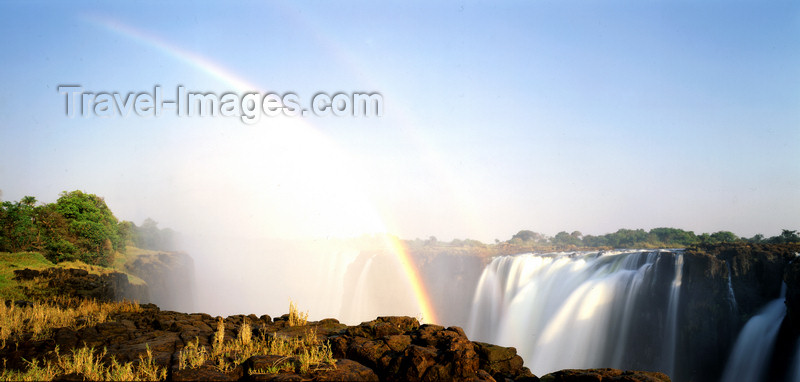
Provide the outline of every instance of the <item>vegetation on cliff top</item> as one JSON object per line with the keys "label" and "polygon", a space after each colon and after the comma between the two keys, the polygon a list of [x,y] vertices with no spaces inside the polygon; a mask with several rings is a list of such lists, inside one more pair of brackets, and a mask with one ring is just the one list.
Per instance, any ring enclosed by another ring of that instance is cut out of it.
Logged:
{"label": "vegetation on cliff top", "polygon": [[159,229],[156,222],[147,218],[140,228],[130,221],[119,221],[106,204],[103,198],[96,195],[77,190],[69,192],[62,192],[56,202],[37,205],[36,197],[26,196],[15,202],[6,201],[0,204],[0,252],[39,252],[50,262],[79,261],[92,265],[109,266],[113,264],[115,253],[124,252],[128,244],[147,249],[171,249],[173,233],[170,229]]}
{"label": "vegetation on cliff top", "polygon": [[[37,205],[36,198],[27,196],[16,202],[7,201],[0,204],[0,252],[40,252],[48,262],[80,261],[87,264],[114,268],[124,272],[129,257],[152,250],[174,250],[174,231],[168,228],[160,229],[155,221],[148,217],[140,227],[129,221],[119,221],[108,207],[102,197],[76,190],[62,193],[55,203]],[[578,231],[569,232],[563,231],[551,236],[528,230],[521,230],[506,241],[495,240],[493,245],[470,239],[441,242],[432,236],[426,240],[406,240],[406,244],[416,255],[449,253],[485,256],[539,251],[628,248],[678,248],[725,243],[759,243],[776,244],[800,242],[798,231],[785,229],[780,235],[767,238],[762,233],[746,239],[728,231],[698,234],[678,228],[660,227],[646,231],[642,229],[620,229],[615,232],[602,235],[585,235]],[[0,274],[0,289],[3,280]]]}
{"label": "vegetation on cliff top", "polygon": [[661,227],[646,231],[642,229],[620,229],[616,232],[603,235],[584,235],[577,230],[570,233],[563,231],[551,237],[544,234],[527,230],[521,230],[506,241],[495,240],[495,244],[489,245],[470,239],[461,240],[456,239],[451,242],[441,242],[432,236],[426,240],[417,239],[408,242],[410,247],[419,252],[434,250],[441,252],[464,252],[491,255],[541,251],[597,249],[641,248],[645,249],[662,248],[682,248],[700,245],[710,245],[730,243],[774,244],[800,243],[800,236],[796,230],[783,229],[780,235],[767,238],[760,233],[750,238],[740,237],[729,231],[721,231],[697,235],[692,231],[675,228]]}

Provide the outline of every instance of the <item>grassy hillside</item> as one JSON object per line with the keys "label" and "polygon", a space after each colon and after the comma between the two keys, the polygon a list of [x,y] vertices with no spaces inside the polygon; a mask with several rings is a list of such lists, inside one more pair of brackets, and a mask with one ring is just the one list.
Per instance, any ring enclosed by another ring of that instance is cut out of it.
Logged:
{"label": "grassy hillside", "polygon": [[67,269],[74,268],[85,270],[91,274],[102,275],[116,272],[125,273],[130,283],[134,285],[146,285],[145,281],[138,277],[127,272],[126,264],[130,263],[140,256],[159,252],[132,247],[128,247],[126,253],[114,252],[114,260],[111,267],[105,267],[87,264],[78,260],[72,261],[66,261],[55,264],[46,259],[43,255],[37,252],[0,252],[0,300],[17,300],[29,298],[24,289],[44,289],[45,285],[40,285],[35,281],[22,281],[14,280],[14,270],[19,270],[27,268],[37,270],[54,267]]}
{"label": "grassy hillside", "polygon": [[29,268],[38,270],[55,266],[54,264],[44,258],[41,254],[33,252],[22,252],[14,253],[0,252],[0,296],[4,299],[24,299],[25,295],[22,291],[20,283],[12,278],[14,277],[13,270]]}

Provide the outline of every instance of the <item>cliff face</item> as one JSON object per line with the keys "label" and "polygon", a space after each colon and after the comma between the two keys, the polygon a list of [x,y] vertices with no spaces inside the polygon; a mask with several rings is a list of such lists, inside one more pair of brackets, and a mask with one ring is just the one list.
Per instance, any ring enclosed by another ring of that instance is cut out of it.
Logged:
{"label": "cliff face", "polygon": [[[798,261],[793,257],[787,266],[784,273],[784,280],[787,286],[786,299],[787,309],[786,324],[792,335],[796,337],[800,335],[800,261]],[[799,251],[794,253],[800,253]]]}
{"label": "cliff face", "polygon": [[[681,299],[682,318],[678,326],[682,328],[678,338],[679,350],[688,360],[686,367],[676,371],[675,380],[699,381],[719,379],[739,330],[764,305],[780,296],[783,281],[786,275],[788,289],[797,292],[787,292],[787,301],[790,313],[794,309],[796,320],[795,328],[800,328],[800,282],[797,278],[799,267],[791,262],[800,245],[721,244],[687,249],[684,255],[685,261]],[[794,302],[789,302],[790,293]]]}
{"label": "cliff face", "polygon": [[191,257],[183,253],[156,253],[137,256],[135,260],[125,265],[127,272],[144,280],[146,284],[131,283],[125,273],[111,272],[100,275],[92,274],[82,269],[49,268],[40,271],[27,269],[15,271],[15,278],[21,280],[44,279],[48,291],[29,290],[30,297],[45,297],[49,294],[55,294],[106,301],[111,301],[125,299],[138,301],[142,303],[154,303],[169,309],[184,311],[192,311],[194,306],[194,265]]}
{"label": "cliff face", "polygon": [[31,297],[45,297],[50,294],[54,294],[76,298],[93,299],[99,301],[112,301],[124,299],[140,301],[145,301],[149,299],[148,289],[146,285],[131,284],[126,274],[115,272],[101,275],[91,274],[87,270],[79,269],[48,268],[40,271],[27,269],[13,271],[17,280],[31,280],[38,279],[43,280],[46,284],[45,290],[30,290],[27,294]]}
{"label": "cliff face", "polygon": [[164,252],[160,253],[139,255],[136,259],[125,265],[126,271],[142,279],[147,283],[149,291],[149,299],[141,301],[153,303],[166,309],[188,312],[194,310],[194,304],[195,276],[194,263],[191,257],[184,253],[178,252]]}

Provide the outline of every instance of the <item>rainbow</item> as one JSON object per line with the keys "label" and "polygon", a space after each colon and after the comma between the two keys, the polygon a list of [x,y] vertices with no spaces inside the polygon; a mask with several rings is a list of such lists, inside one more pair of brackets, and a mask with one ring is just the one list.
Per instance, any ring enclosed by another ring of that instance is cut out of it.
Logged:
{"label": "rainbow", "polygon": [[426,323],[435,323],[439,322],[434,309],[430,296],[424,283],[419,273],[419,267],[417,267],[406,246],[400,239],[392,235],[385,235],[385,240],[390,249],[395,255],[400,262],[403,270],[411,285],[413,294],[421,311],[422,317],[422,321]]}
{"label": "rainbow", "polygon": [[188,64],[209,75],[231,86],[238,91],[256,90],[258,87],[250,83],[218,64],[202,56],[187,50],[181,48],[167,41],[160,37],[130,26],[110,17],[94,14],[85,14],[82,18],[90,23],[128,38],[138,43],[155,48],[166,55]]}
{"label": "rainbow", "polygon": [[[205,57],[184,49],[169,42],[160,37],[133,27],[122,22],[104,15],[92,14],[85,14],[83,19],[89,23],[125,37],[136,42],[156,49],[164,54],[189,65],[231,86],[238,91],[254,91],[260,88],[222,66]],[[390,234],[384,234],[385,244],[389,250],[399,261],[403,271],[410,285],[424,322],[429,323],[439,322],[428,291],[420,275],[419,270],[406,245],[397,237]],[[301,120],[300,123],[311,132],[321,134],[309,123]],[[387,231],[386,217],[383,215],[382,222],[383,229]],[[433,156],[433,150],[427,149],[426,151]],[[417,138],[417,143],[424,147]],[[373,207],[374,211],[379,209]]]}

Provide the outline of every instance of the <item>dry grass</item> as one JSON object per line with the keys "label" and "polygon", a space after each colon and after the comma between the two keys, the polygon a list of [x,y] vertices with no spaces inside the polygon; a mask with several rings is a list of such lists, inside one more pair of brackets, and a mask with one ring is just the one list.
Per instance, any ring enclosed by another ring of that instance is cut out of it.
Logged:
{"label": "dry grass", "polygon": [[[127,272],[123,269],[110,268],[87,264],[80,261],[67,261],[56,264],[58,267],[66,269],[79,269],[86,270],[88,273],[100,276],[112,273],[124,273],[127,277],[130,284],[137,285],[146,285],[146,282],[140,278]],[[117,256],[119,256],[119,252],[117,252]]]}
{"label": "dry grass", "polygon": [[[0,339],[3,348],[11,337],[28,337],[33,340],[49,339],[54,329],[65,327],[75,330],[108,321],[111,314],[125,312],[141,312],[141,307],[136,303],[127,301],[104,303],[88,300],[59,296],[46,303],[35,303],[31,306],[23,307],[0,305]],[[4,369],[0,377],[0,381],[13,380],[31,381],[50,380],[64,374],[79,373],[91,380],[111,380],[115,381],[136,380],[165,380],[167,371],[154,363],[150,349],[147,349],[147,356],[140,356],[139,362],[119,364],[114,358],[107,367],[102,361],[106,354],[105,350],[98,353],[92,348],[73,349],[70,354],[61,354],[56,346],[53,359],[42,362],[36,359],[30,360],[26,371],[20,371]]]}
{"label": "dry grass", "polygon": [[33,340],[46,339],[54,329],[68,327],[77,330],[83,327],[95,325],[106,321],[111,314],[123,312],[138,312],[142,309],[137,303],[128,301],[104,303],[100,303],[90,300],[74,299],[63,297],[57,297],[52,302],[44,303],[35,303],[29,307],[22,307],[10,306],[0,303],[0,347],[5,347],[6,341],[13,336],[30,335]]}
{"label": "dry grass", "polygon": [[[0,252],[0,296],[6,299],[14,299],[12,300],[27,299],[18,281],[13,279],[14,275],[13,271],[26,268],[38,270],[56,266],[46,259],[40,254],[35,252],[22,252],[12,253]],[[31,286],[29,282],[27,286]]]}
{"label": "dry grass", "polygon": [[300,312],[296,305],[290,299],[289,318],[289,326],[303,326],[307,324],[308,312]]}
{"label": "dry grass", "polygon": [[[14,300],[28,300],[32,298],[48,298],[52,295],[58,295],[58,291],[48,290],[45,283],[34,280],[38,282],[14,280],[13,271],[27,268],[37,270],[55,267],[66,269],[74,268],[86,270],[91,274],[102,275],[114,272],[120,272],[126,274],[130,283],[134,285],[145,285],[145,281],[138,277],[126,272],[125,268],[117,265],[117,260],[115,260],[115,268],[107,268],[88,264],[78,261],[71,261],[54,264],[43,257],[39,252],[24,252],[10,253],[0,252],[0,298]],[[116,252],[115,257],[124,263],[126,255]],[[30,292],[34,292],[32,296]]]}
{"label": "dry grass", "polygon": [[60,376],[76,373],[81,375],[88,380],[121,381],[156,381],[165,380],[167,375],[166,369],[155,364],[151,350],[147,347],[147,356],[139,355],[139,362],[119,364],[112,356],[111,364],[107,366],[101,361],[106,354],[106,349],[98,353],[92,348],[73,349],[69,355],[62,355],[56,346],[54,359],[41,363],[35,359],[28,362],[28,367],[26,371],[4,370],[0,376],[0,381],[50,381]]}
{"label": "dry grass", "polygon": [[250,375],[261,374],[276,374],[284,371],[291,372],[295,370],[295,367],[289,362],[282,362],[280,361],[264,369],[256,369],[250,371]]}
{"label": "dry grass", "polygon": [[199,339],[196,338],[196,342],[191,342],[180,351],[178,355],[179,369],[196,368],[203,365],[210,357],[204,346],[199,345]]}
{"label": "dry grass", "polygon": [[[246,319],[240,327],[236,338],[225,342],[225,323],[220,317],[210,351],[199,344],[199,340],[190,343],[178,353],[179,369],[195,368],[211,360],[221,372],[230,371],[234,366],[242,363],[250,357],[260,355],[275,355],[285,357],[285,361],[281,361],[264,370],[257,370],[252,374],[273,373],[296,369],[301,373],[305,373],[313,368],[318,369],[324,367],[335,367],[335,363],[329,343],[322,343],[318,340],[316,329],[306,329],[303,335],[298,337],[286,337],[268,333],[262,328],[257,336],[253,335],[254,329]],[[290,362],[288,357],[294,357],[294,361]],[[291,308],[296,312],[296,308],[292,303]],[[304,314],[303,320],[308,316]]]}

